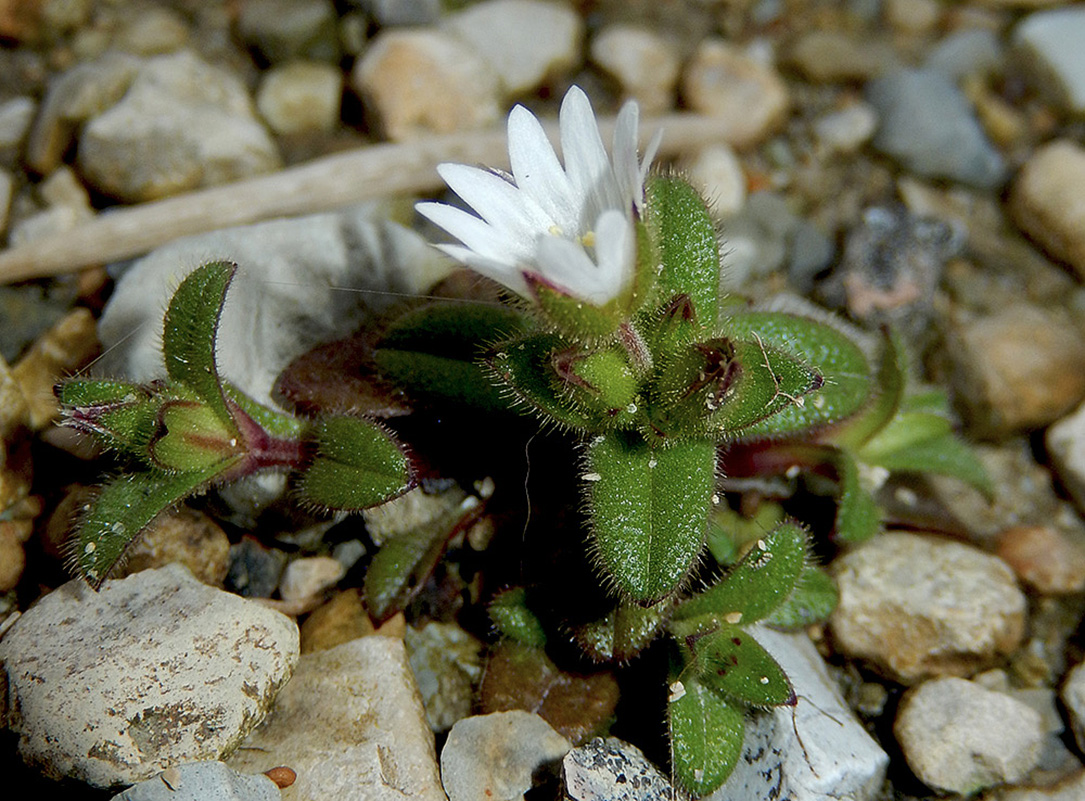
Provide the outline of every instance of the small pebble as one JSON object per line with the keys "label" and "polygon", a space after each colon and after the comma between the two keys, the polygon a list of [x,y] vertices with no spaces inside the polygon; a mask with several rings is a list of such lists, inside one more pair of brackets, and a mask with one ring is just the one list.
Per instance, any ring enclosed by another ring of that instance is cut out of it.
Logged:
{"label": "small pebble", "polygon": [[158,517],[128,551],[119,576],[127,575],[177,562],[185,565],[198,580],[211,586],[222,587],[228,571],[230,544],[227,535],[217,523],[205,514],[194,510],[181,508]]}
{"label": "small pebble", "polygon": [[279,591],[283,600],[288,601],[302,600],[316,596],[339,582],[347,572],[340,562],[329,556],[314,556],[294,559],[287,565],[280,582]]}
{"label": "small pebble", "polygon": [[592,39],[590,53],[592,61],[619,82],[624,97],[636,99],[642,115],[660,114],[671,109],[674,105],[681,64],[679,54],[673,44],[658,33],[640,26],[624,23],[615,23],[600,30]]}
{"label": "small pebble", "polygon": [[26,564],[26,558],[22,540],[15,522],[10,520],[0,520],[0,593],[5,593],[15,588],[19,582]]}
{"label": "small pebble", "polygon": [[865,81],[881,73],[890,67],[897,58],[891,49],[876,42],[863,41],[843,31],[825,30],[812,30],[800,34],[788,54],[788,60],[806,79],[816,83],[828,83],[850,81]]}
{"label": "small pebble", "polygon": [[1029,15],[1018,24],[1013,33],[1013,44],[1018,56],[1024,60],[1036,88],[1058,104],[1065,111],[1079,114],[1085,111],[1085,58],[1082,54],[1081,44],[1085,39],[1085,7],[1073,4],[1063,8],[1040,11]]}
{"label": "small pebble", "polygon": [[298,59],[307,59],[334,63],[339,57],[336,11],[331,0],[251,0],[241,6],[237,26],[241,39],[259,52],[262,57],[272,64]]}
{"label": "small pebble", "polygon": [[1019,781],[1038,763],[1044,731],[1040,714],[1028,706],[1004,694],[985,689],[976,683],[957,678],[942,678],[924,682],[904,696],[894,724],[894,731],[910,767],[920,779],[935,789],[970,795],[989,786]]}
{"label": "small pebble", "polygon": [[383,29],[356,63],[351,76],[351,84],[372,111],[385,136],[396,142],[427,134],[468,130],[497,124],[501,117],[499,81],[492,68],[473,48],[451,33],[423,28]]}
{"label": "small pebble", "polygon": [[694,186],[701,190],[714,215],[720,218],[727,218],[741,211],[746,201],[746,177],[740,161],[732,149],[723,143],[705,147],[696,154],[688,165],[688,178]]}
{"label": "small pebble", "polygon": [[853,153],[869,141],[877,128],[878,121],[876,111],[868,104],[859,100],[839,110],[826,113],[815,119],[813,123],[813,132],[819,143],[831,153]]}
{"label": "small pebble", "polygon": [[281,797],[278,786],[271,778],[261,774],[250,775],[238,773],[219,761],[202,761],[182,764],[169,768],[157,776],[139,783],[114,796],[111,801],[213,801],[278,801]]}
{"label": "small pebble", "polygon": [[0,164],[13,165],[25,141],[37,110],[38,104],[33,98],[26,96],[17,96],[0,103]]}
{"label": "small pebble", "polygon": [[355,639],[373,634],[375,629],[366,609],[358,588],[351,588],[337,593],[325,603],[316,609],[305,619],[300,628],[302,654],[329,649]]}
{"label": "small pebble", "polygon": [[675,792],[670,782],[644,755],[637,747],[614,737],[596,738],[566,754],[562,762],[562,776],[566,795],[570,801],[660,801],[674,797]]}
{"label": "small pebble", "polygon": [[1025,633],[1026,598],[1017,587],[1012,571],[1001,560],[958,542],[889,531],[837,559],[831,566],[840,594],[840,601],[829,622],[834,644],[843,655],[868,660],[899,681],[910,684],[929,676],[966,675],[1015,649]]}
{"label": "small pebble", "polygon": [[570,743],[537,714],[519,710],[465,718],[456,723],[449,734],[441,753],[441,772],[444,789],[450,801],[477,801],[481,799],[516,799],[533,787],[532,775],[538,768],[562,758],[571,748]]}
{"label": "small pebble", "polygon": [[171,8],[160,6],[149,6],[138,11],[132,18],[124,20],[123,26],[114,39],[117,48],[142,56],[148,56],[173,52],[186,46],[190,38],[189,26],[179,12]]}
{"label": "small pebble", "polygon": [[286,135],[309,131],[330,132],[340,121],[343,76],[339,68],[333,65],[316,62],[293,61],[271,68],[264,76],[256,96],[257,109],[275,133]]}
{"label": "small pebble", "polygon": [[535,90],[550,78],[572,72],[580,62],[584,27],[582,17],[569,5],[541,0],[481,0],[444,19],[443,26],[463,41],[488,64],[492,72],[497,75],[506,97],[515,97]]}
{"label": "small pebble", "polygon": [[1065,594],[1085,591],[1085,546],[1078,542],[1073,542],[1055,528],[1037,525],[1012,527],[1003,532],[999,539],[996,555],[1011,566],[1020,579],[1038,592],[1045,594]]}
{"label": "small pebble", "polygon": [[99,348],[94,317],[88,309],[80,307],[70,312],[38,339],[14,367],[12,373],[28,403],[30,428],[37,431],[52,424],[59,416],[59,405],[53,391],[55,383],[86,365],[97,353]]}
{"label": "small pebble", "polygon": [[427,719],[434,732],[446,731],[458,721],[470,715],[474,698],[474,687],[481,677],[483,644],[456,624],[431,621],[419,630],[408,626],[404,637],[413,672],[425,705]]}
{"label": "small pebble", "polygon": [[709,37],[703,40],[686,66],[681,79],[682,94],[689,108],[700,113],[727,118],[738,116],[745,119],[755,141],[763,140],[780,127],[786,119],[791,104],[787,85],[773,67],[765,64],[722,39]]}
{"label": "small pebble", "polygon": [[438,21],[442,12],[442,0],[367,0],[363,5],[378,23],[382,27],[432,24]]}
{"label": "small pebble", "polygon": [[1039,148],[1028,158],[1014,182],[1010,198],[1010,209],[1019,227],[1029,236],[1038,242],[1056,258],[1068,263],[1081,279],[1085,279],[1085,148],[1080,143],[1067,139],[1058,139]]}

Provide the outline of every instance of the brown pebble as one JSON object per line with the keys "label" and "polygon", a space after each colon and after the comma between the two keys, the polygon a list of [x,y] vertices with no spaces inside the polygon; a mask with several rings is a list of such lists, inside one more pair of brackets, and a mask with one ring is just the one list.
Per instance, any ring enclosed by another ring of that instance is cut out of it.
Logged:
{"label": "brown pebble", "polygon": [[296,772],[291,768],[284,766],[277,766],[266,771],[265,774],[281,789],[291,786],[296,781]]}
{"label": "brown pebble", "polygon": [[996,554],[1011,567],[1021,580],[1042,594],[1062,594],[1079,592],[1085,589],[1085,548],[1070,540],[1058,530],[1047,526],[1017,526],[1005,530],[999,537]]}
{"label": "brown pebble", "polygon": [[0,592],[6,592],[16,587],[24,571],[26,559],[21,539],[17,530],[13,525],[8,525],[14,521],[2,521],[3,525],[0,525]]}

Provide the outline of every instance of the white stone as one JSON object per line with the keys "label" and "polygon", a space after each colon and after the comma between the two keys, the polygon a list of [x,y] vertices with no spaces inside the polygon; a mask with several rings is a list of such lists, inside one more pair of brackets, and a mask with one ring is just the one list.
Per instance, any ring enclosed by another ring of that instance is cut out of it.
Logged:
{"label": "white stone", "polygon": [[813,131],[819,143],[831,153],[853,153],[869,141],[874,134],[878,123],[877,112],[868,104],[859,100],[842,109],[824,114],[815,119],[813,123]]}
{"label": "white stone", "polygon": [[1059,479],[1074,500],[1079,509],[1085,510],[1085,404],[1049,427],[1045,435],[1045,443]]}
{"label": "white stone", "polygon": [[643,115],[658,114],[673,108],[681,63],[677,49],[672,42],[657,33],[637,25],[616,23],[603,28],[593,39],[590,48],[591,60],[605,71],[616,78],[621,85],[624,97],[636,99]]}
{"label": "white stone", "polygon": [[731,216],[742,210],[746,200],[746,177],[740,161],[732,149],[724,143],[705,146],[695,155],[688,166],[688,176],[693,186],[701,190],[714,215],[724,218]]}
{"label": "white stone", "polygon": [[327,132],[332,130],[340,119],[343,77],[338,66],[316,62],[294,61],[271,68],[265,73],[256,97],[257,109],[274,132],[281,134],[294,134],[309,131]]}
{"label": "white stone", "polygon": [[880,794],[889,760],[887,755],[870,736],[848,707],[815,647],[804,633],[787,634],[758,626],[755,636],[788,674],[798,699],[796,707],[782,707],[749,717],[743,751],[733,773],[719,790],[709,796],[707,801],[728,801],[738,799],[785,798],[791,801],[829,801],[845,798],[855,801],[871,801]]}
{"label": "white stone", "polygon": [[579,14],[566,4],[541,0],[482,0],[447,18],[445,24],[488,64],[499,78],[506,98],[533,91],[549,78],[569,72],[579,64],[584,25]]}
{"label": "white stone", "polygon": [[470,717],[457,722],[450,731],[441,755],[441,773],[444,789],[450,801],[477,801],[490,798],[514,801],[532,787],[532,775],[539,767],[562,758],[572,748],[567,740],[559,734],[540,716],[520,709]]}
{"label": "white stone", "polygon": [[501,117],[499,80],[492,68],[475,49],[450,32],[425,28],[388,29],[381,30],[355,65],[351,78],[352,85],[375,115],[377,124],[388,138],[397,141],[434,133],[447,133],[495,125]]}
{"label": "white stone", "polygon": [[347,572],[344,566],[337,560],[329,556],[315,556],[294,559],[287,565],[280,583],[279,591],[283,600],[288,601],[310,598],[337,584]]}
{"label": "white stone", "polygon": [[829,622],[835,646],[845,655],[871,661],[896,678],[908,684],[929,676],[966,675],[1016,648],[1024,633],[1027,603],[1008,565],[995,557],[958,542],[898,532],[886,532],[837,559],[832,566],[841,598]]}
{"label": "white stone", "polygon": [[202,761],[173,766],[157,776],[139,783],[113,797],[113,801],[280,801],[281,795],[279,788],[272,780],[263,774],[250,775],[242,774],[217,761]]}
{"label": "white stone", "polygon": [[120,102],[88,121],[80,137],[77,160],[84,177],[102,191],[127,201],[146,201],[202,186],[211,186],[274,170],[281,165],[279,154],[265,127],[256,119],[254,107],[243,84],[232,74],[206,63],[188,50],[147,59]]}
{"label": "white stone", "polygon": [[29,96],[17,96],[0,103],[0,157],[14,157],[24,142],[28,133],[37,109],[37,103]]}
{"label": "white stone", "polygon": [[894,724],[894,731],[910,767],[918,777],[933,788],[969,795],[992,785],[1015,782],[1023,778],[1039,761],[1045,731],[1040,713],[1008,695],[987,689],[971,681],[950,677],[927,681],[910,691],[903,699]]}
{"label": "white stone", "polygon": [[402,641],[389,637],[368,635],[329,649],[302,655],[293,678],[278,697],[273,711],[229,761],[230,766],[245,773],[261,772],[282,764],[297,772],[297,781],[285,792],[288,801],[446,801],[438,777],[433,735],[427,723]]}
{"label": "white stone", "polygon": [[1054,256],[1072,266],[1080,278],[1085,278],[1085,149],[1080,142],[1069,138],[1060,138],[1045,144],[1033,152],[1018,173],[1011,192],[1010,207],[1018,226],[1030,237],[1038,242]]}
{"label": "white stone", "polygon": [[1033,13],[1020,22],[1013,34],[1014,47],[1028,60],[1038,89],[1048,93],[1068,111],[1085,113],[1085,51],[1081,48],[1085,38],[1085,6],[1073,5],[1064,8],[1047,10]]}
{"label": "white stone", "polygon": [[266,713],[299,658],[299,636],[296,624],[284,615],[242,598],[201,584],[182,566],[172,565],[106,583],[97,594],[79,579],[64,585],[26,611],[0,642],[0,660],[6,673],[11,704],[10,728],[19,735],[19,753],[53,779],[73,778],[101,788],[147,779],[178,762],[219,759],[231,753]]}

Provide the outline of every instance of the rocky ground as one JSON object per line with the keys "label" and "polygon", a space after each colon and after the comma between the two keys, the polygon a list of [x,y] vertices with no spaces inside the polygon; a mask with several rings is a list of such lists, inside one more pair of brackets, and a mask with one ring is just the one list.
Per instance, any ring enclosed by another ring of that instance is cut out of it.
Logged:
{"label": "rocky ground", "polygon": [[[829,624],[799,635],[763,635],[796,682],[799,706],[751,718],[746,758],[716,799],[906,799],[981,795],[985,801],[1058,801],[1085,797],[1085,650],[1079,628],[1085,609],[1085,19],[1085,5],[1034,0],[849,0],[584,0],[568,3],[533,0],[0,0],[0,288],[0,673],[4,771],[46,793],[93,799],[148,778],[123,798],[424,799],[530,798],[653,799],[669,796],[660,700],[631,679],[544,667],[546,692],[518,703],[534,710],[488,714],[501,688],[480,691],[489,628],[476,606],[495,564],[523,565],[545,551],[547,534],[523,507],[568,447],[525,430],[491,464],[476,456],[479,433],[435,428],[467,466],[364,518],[330,522],[281,512],[277,478],[233,488],[164,518],[128,562],[125,578],[97,594],[66,580],[63,535],[105,464],[58,427],[52,385],[105,353],[94,369],[143,381],[160,375],[160,314],[180,275],[206,258],[226,257],[242,265],[221,325],[221,370],[257,398],[271,398],[281,370],[308,349],[346,336],[405,295],[424,293],[452,270],[429,246],[402,187],[438,192],[431,161],[462,156],[425,150],[438,134],[449,149],[479,140],[519,101],[546,117],[571,83],[584,86],[601,115],[636,97],[645,116],[718,120],[662,153],[706,192],[720,221],[729,289],[753,296],[799,293],[866,326],[896,325],[912,348],[916,376],[946,387],[997,486],[992,502],[952,480],[890,480],[878,492],[891,531],[850,552],[825,551],[842,598]],[[418,524],[465,529],[405,610],[375,628],[358,592],[373,548]],[[422,179],[352,186],[252,183],[337,154],[393,152],[423,164]],[[91,248],[84,233],[152,202],[172,199],[154,230],[119,226]],[[212,231],[269,198],[290,217]],[[230,184],[242,187],[193,231],[184,216]],[[617,709],[613,739],[591,739]],[[632,672],[652,674],[650,652]]]}

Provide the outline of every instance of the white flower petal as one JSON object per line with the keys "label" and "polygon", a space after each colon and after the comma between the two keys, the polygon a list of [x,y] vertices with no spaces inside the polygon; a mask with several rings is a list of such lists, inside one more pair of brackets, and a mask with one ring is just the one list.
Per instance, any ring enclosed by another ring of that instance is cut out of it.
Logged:
{"label": "white flower petal", "polygon": [[635,102],[629,101],[623,105],[617,117],[614,132],[611,158],[613,163],[613,170],[622,201],[627,204],[634,204],[637,200],[638,194],[642,192],[640,172],[640,166],[637,161],[638,106]]}
{"label": "white flower petal", "polygon": [[606,301],[597,299],[600,294],[597,279],[597,268],[580,244],[571,240],[558,237],[545,237],[539,240],[536,256],[540,274],[543,279],[570,295],[597,304]]}
{"label": "white flower petal", "polygon": [[613,171],[599,132],[597,123],[588,98],[579,87],[573,86],[566,95],[559,113],[559,124],[565,168],[574,191],[583,199],[580,218],[581,224],[586,229],[605,208],[613,208],[621,205],[621,198],[613,176]]}
{"label": "white flower petal", "polygon": [[648,172],[654,159],[662,140],[663,134],[662,127],[656,131],[646,150],[639,169],[637,193],[634,197],[634,202],[639,214],[642,210],[644,195],[644,189]]}
{"label": "white flower petal", "polygon": [[500,176],[480,168],[457,164],[440,164],[437,171],[452,190],[481,217],[496,228],[506,230],[511,237],[518,239],[530,237],[553,227],[554,222],[536,202]]}
{"label": "white flower petal", "polygon": [[508,123],[508,147],[512,172],[517,187],[531,197],[553,220],[563,232],[576,224],[578,203],[571,184],[538,119],[524,107],[518,105],[510,113]]}
{"label": "white flower petal", "polygon": [[455,245],[437,245],[436,247],[448,255],[476,272],[501,284],[520,296],[525,296],[530,292],[522,270],[513,268],[507,263],[486,258],[467,248]]}
{"label": "white flower petal", "polygon": [[621,288],[628,286],[633,280],[636,263],[636,238],[633,224],[628,216],[616,210],[608,210],[601,215],[596,225],[596,242],[595,251],[601,280]]}
{"label": "white flower petal", "polygon": [[535,237],[512,238],[507,231],[490,225],[485,221],[461,209],[442,203],[429,202],[417,204],[416,208],[418,212],[457,239],[471,250],[488,259],[503,261],[510,264],[527,263],[532,259],[535,248]]}

